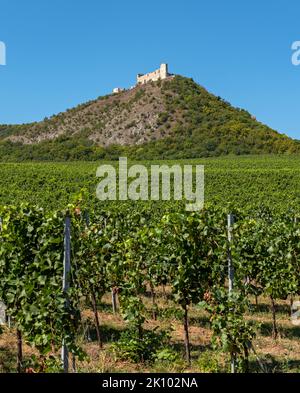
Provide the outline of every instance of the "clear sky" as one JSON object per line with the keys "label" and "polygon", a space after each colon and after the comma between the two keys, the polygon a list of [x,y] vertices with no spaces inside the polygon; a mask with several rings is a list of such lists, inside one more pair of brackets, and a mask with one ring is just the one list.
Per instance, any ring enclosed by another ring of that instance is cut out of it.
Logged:
{"label": "clear sky", "polygon": [[300,68],[291,64],[292,42],[300,40],[300,4],[299,0],[151,0],[9,0],[0,0],[0,38],[7,46],[7,66],[0,66],[0,123],[20,123],[38,120],[109,92],[116,86],[128,87],[134,84],[137,73],[144,73],[157,68],[161,62],[168,62],[170,72],[191,77],[213,93],[222,97],[236,106],[246,109],[263,122],[279,131],[300,139]]}

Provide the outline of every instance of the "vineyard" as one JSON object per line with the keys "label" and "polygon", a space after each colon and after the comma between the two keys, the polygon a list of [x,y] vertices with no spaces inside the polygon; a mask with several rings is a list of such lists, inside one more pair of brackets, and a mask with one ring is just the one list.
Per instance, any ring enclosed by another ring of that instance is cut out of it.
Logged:
{"label": "vineyard", "polygon": [[[299,207],[300,199],[300,156],[251,156],[210,158],[198,160],[184,160],[184,164],[203,164],[205,168],[205,201],[222,205],[231,203],[236,207],[246,209],[261,205],[270,206],[278,211],[286,211],[288,206]],[[79,162],[55,163],[32,163],[28,162],[0,164],[0,204],[14,204],[26,201],[48,209],[64,209],[68,203],[74,203],[74,195],[79,194],[83,188],[87,191],[88,203],[91,211],[100,204],[95,198],[95,189],[98,182],[96,175],[97,166],[101,163],[77,161]],[[138,161],[137,163],[148,166],[154,163],[170,165],[177,164],[182,161]],[[117,166],[118,162],[107,162]]]}
{"label": "vineyard", "polygon": [[[34,165],[23,166],[23,176],[14,164],[4,165],[1,189],[0,266],[0,298],[6,306],[7,324],[0,327],[0,370],[25,372],[86,371],[146,371],[273,372],[300,371],[299,329],[295,305],[300,296],[300,215],[297,206],[299,195],[299,174],[296,161],[285,157],[253,160],[253,166],[246,158],[209,161],[206,180],[208,196],[205,208],[199,212],[186,212],[183,204],[176,202],[154,203],[101,203],[91,200],[89,191],[96,182],[92,165],[89,173],[86,166],[55,164],[42,167],[34,175]],[[218,186],[214,193],[212,184]],[[264,203],[269,195],[269,203]]]}

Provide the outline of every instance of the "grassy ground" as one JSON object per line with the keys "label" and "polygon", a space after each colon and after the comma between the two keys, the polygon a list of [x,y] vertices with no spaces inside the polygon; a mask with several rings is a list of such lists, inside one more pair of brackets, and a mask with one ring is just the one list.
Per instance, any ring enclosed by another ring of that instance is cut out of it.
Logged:
{"label": "grassy ground", "polygon": [[[151,329],[157,326],[161,329],[172,329],[170,347],[175,357],[171,360],[157,360],[152,363],[135,363],[118,359],[112,349],[112,344],[118,341],[121,333],[127,327],[120,314],[112,314],[110,302],[110,294],[106,294],[99,306],[99,314],[101,321],[101,330],[104,348],[100,349],[96,340],[96,335],[92,311],[88,309],[83,310],[83,331],[89,325],[89,334],[82,335],[78,340],[88,355],[88,359],[77,363],[78,372],[229,372],[228,355],[212,349],[211,344],[211,332],[207,312],[193,306],[189,311],[190,321],[190,332],[192,361],[190,367],[185,363],[184,356],[183,325],[178,312],[179,308],[170,301],[162,296],[157,297],[160,311],[160,315],[157,320],[151,318],[151,300],[146,296],[145,301],[149,314],[145,327]],[[268,298],[260,297],[257,306],[253,300],[252,307],[253,311],[245,317],[257,324],[257,336],[253,343],[257,355],[268,372],[300,372],[300,327],[295,326],[291,323],[290,316],[289,300],[277,302],[277,319],[279,331],[279,336],[277,340],[272,339],[272,320]],[[16,372],[16,342],[14,329],[4,328],[4,332],[0,337],[0,372]],[[261,370],[255,355],[251,351],[250,362],[250,372],[261,372]],[[27,360],[35,350],[24,344],[24,356]]]}

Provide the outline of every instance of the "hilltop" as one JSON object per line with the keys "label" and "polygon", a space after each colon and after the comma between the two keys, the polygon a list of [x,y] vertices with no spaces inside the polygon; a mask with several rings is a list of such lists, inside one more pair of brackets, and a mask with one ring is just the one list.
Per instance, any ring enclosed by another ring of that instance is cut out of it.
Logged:
{"label": "hilltop", "polygon": [[116,94],[104,96],[35,123],[19,125],[0,125],[0,151],[2,160],[96,160],[101,158],[114,159],[123,154],[136,159],[189,158],[238,154],[298,153],[300,149],[300,142],[281,134],[256,120],[251,114],[241,108],[235,108],[221,98],[215,96],[189,78],[177,76],[163,81],[150,82]]}

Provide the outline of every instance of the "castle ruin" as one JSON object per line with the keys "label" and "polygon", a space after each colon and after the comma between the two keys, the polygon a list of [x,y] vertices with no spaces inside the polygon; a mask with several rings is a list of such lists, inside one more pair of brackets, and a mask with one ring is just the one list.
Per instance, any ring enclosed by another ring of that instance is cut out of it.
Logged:
{"label": "castle ruin", "polygon": [[[170,74],[168,71],[168,64],[164,63],[160,65],[160,68],[152,72],[145,74],[137,74],[137,81],[136,85],[131,87],[130,89],[132,89],[139,85],[141,85],[151,81],[156,81],[174,77],[174,74]],[[122,92],[126,90],[123,88],[117,87],[115,88],[114,88],[112,92],[113,94],[117,94]]]}
{"label": "castle ruin", "polygon": [[168,72],[168,64],[161,64],[159,69],[156,70],[152,72],[145,74],[138,74],[137,77],[137,85],[140,84],[144,84],[150,81],[156,81],[160,79],[162,80],[167,78],[167,77],[171,76]]}

